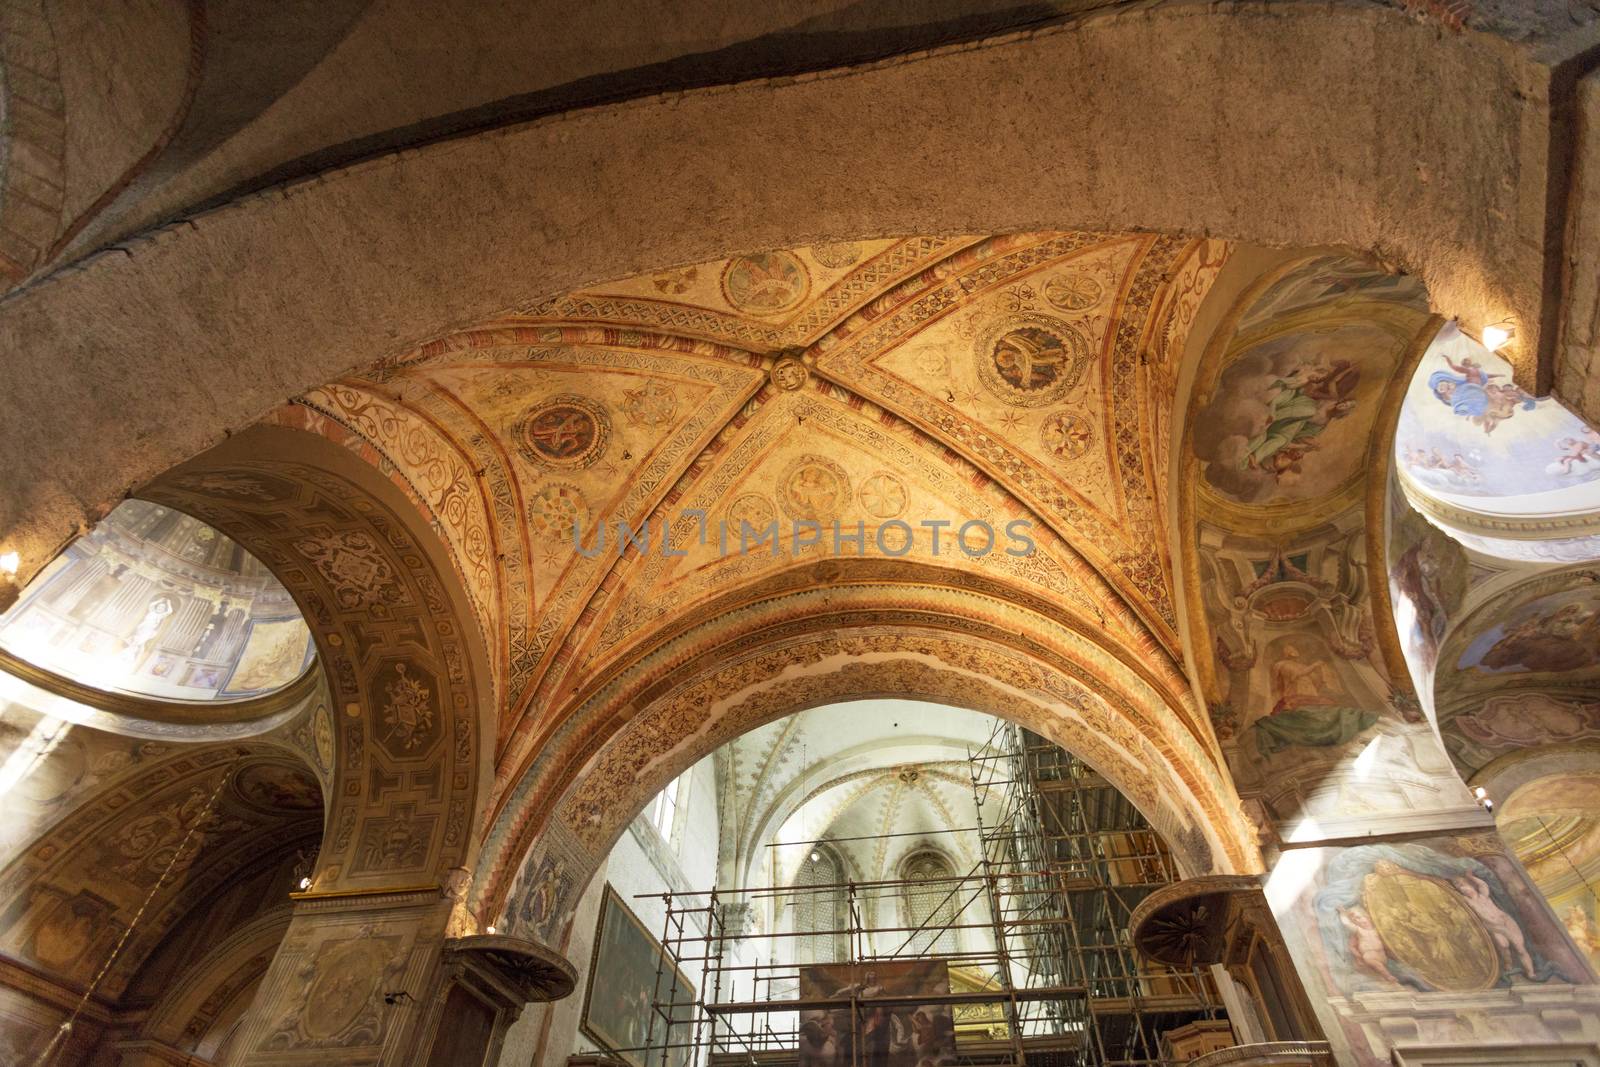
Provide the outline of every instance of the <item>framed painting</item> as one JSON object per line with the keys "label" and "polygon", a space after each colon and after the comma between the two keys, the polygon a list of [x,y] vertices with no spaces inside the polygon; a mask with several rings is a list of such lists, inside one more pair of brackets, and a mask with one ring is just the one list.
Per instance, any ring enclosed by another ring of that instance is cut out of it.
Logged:
{"label": "framed painting", "polygon": [[580,1024],[583,1033],[605,1051],[633,1067],[689,1067],[696,995],[694,986],[610,884],[606,885],[601,907]]}

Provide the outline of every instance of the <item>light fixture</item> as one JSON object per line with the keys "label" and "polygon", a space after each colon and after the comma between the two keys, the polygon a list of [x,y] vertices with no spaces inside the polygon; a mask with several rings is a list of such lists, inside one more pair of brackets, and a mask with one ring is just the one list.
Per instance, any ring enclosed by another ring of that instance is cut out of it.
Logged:
{"label": "light fixture", "polygon": [[1482,331],[1481,342],[1489,351],[1495,352],[1504,347],[1514,335],[1515,331],[1513,326],[1508,320],[1500,323],[1485,326]]}
{"label": "light fixture", "polygon": [[303,877],[299,880],[298,887],[302,892],[308,890],[312,884],[312,879],[309,877]]}
{"label": "light fixture", "polygon": [[19,553],[13,550],[0,555],[0,613],[9,610],[19,597],[20,589],[15,579],[20,563]]}
{"label": "light fixture", "polygon": [[1474,788],[1474,794],[1480,806],[1488,813],[1492,815],[1494,810],[1494,801],[1488,796],[1485,787],[1480,786]]}
{"label": "light fixture", "polygon": [[821,857],[819,851],[813,849],[810,853],[810,859],[812,863],[820,862]]}
{"label": "light fixture", "polygon": [[494,935],[497,933],[497,929],[495,925],[490,925],[485,928],[488,935]]}

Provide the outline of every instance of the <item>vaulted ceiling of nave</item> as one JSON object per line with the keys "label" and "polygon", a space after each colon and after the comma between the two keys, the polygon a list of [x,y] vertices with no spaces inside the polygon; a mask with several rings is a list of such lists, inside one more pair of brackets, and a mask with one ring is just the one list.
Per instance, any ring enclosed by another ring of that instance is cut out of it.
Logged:
{"label": "vaulted ceiling of nave", "polygon": [[[1176,705],[1184,701],[1167,522],[1171,416],[1188,327],[1229,252],[1221,242],[1137,234],[1048,233],[982,238],[918,238],[823,245],[670,269],[533,304],[312,392],[274,417],[341,441],[381,467],[412,496],[447,542],[495,659],[502,707],[502,775],[516,769],[591,682],[691,625],[729,615],[742,601],[733,589],[826,587],[842,566],[867,567],[875,580],[922,580],[1032,604],[1137,662]],[[818,546],[737,552],[737,525],[812,519],[831,531]],[[651,524],[651,550],[575,552],[569,526],[577,520],[590,544],[596,526]],[[956,528],[973,517],[994,523],[996,550],[971,558],[952,544]],[[915,528],[916,548],[896,560],[871,543],[873,528],[897,519]],[[830,544],[832,523],[867,526],[865,561],[842,560]],[[1004,522],[1029,521],[1032,555],[1007,555]],[[663,556],[658,543],[666,522],[682,558]],[[948,520],[936,555],[924,521]],[[728,522],[734,544],[721,552],[716,523]],[[702,542],[696,509],[712,524]]]}
{"label": "vaulted ceiling of nave", "polygon": [[934,848],[958,862],[976,860],[975,818],[980,795],[973,781],[975,772],[985,781],[1005,776],[974,764],[972,758],[990,751],[998,722],[993,717],[926,702],[889,699],[847,702],[810,709],[755,728],[714,752],[719,803],[720,885],[788,885],[816,841],[828,841],[856,880],[871,881],[896,877],[897,864],[917,850]]}

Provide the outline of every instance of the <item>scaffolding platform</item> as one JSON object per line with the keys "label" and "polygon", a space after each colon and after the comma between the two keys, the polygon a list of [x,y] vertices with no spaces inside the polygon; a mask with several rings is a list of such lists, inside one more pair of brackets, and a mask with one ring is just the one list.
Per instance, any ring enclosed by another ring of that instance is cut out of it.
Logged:
{"label": "scaffolding platform", "polygon": [[[1073,755],[1025,730],[1000,722],[986,746],[968,754],[976,818],[977,860],[966,872],[915,883],[915,892],[944,895],[920,925],[878,923],[885,901],[904,901],[914,885],[903,879],[666,894],[665,951],[655,997],[656,1013],[644,1048],[610,1051],[644,1067],[1068,1067],[1160,1067],[1183,1062],[1165,1036],[1197,1022],[1225,1026],[1226,1013],[1207,972],[1183,973],[1141,958],[1130,941],[1128,918],[1144,897],[1179,878],[1167,846],[1126,798]],[[800,995],[802,966],[878,966],[918,960],[944,964],[951,988],[899,995]],[[896,1011],[949,1007],[955,1049],[934,1062],[864,1053],[863,1037]],[[839,916],[822,929],[728,929],[727,916],[761,906],[776,909],[811,899],[828,903],[807,913]],[[835,1064],[801,1052],[801,1018],[808,1013],[850,1057]],[[704,965],[700,998],[690,1008],[671,984],[685,961]]]}

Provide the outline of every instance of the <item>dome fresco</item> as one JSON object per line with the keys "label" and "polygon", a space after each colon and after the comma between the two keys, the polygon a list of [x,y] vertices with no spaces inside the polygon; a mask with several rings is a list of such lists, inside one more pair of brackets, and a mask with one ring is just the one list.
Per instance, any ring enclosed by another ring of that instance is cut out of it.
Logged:
{"label": "dome fresco", "polygon": [[119,505],[99,526],[64,550],[26,589],[18,603],[0,619],[0,647],[40,667],[104,691],[182,701],[230,701],[277,691],[302,676],[314,654],[308,629],[292,598],[265,566],[224,535],[188,515],[146,501],[128,500]]}
{"label": "dome fresco", "polygon": [[1600,555],[1600,541],[1585,518],[1600,512],[1600,434],[1551,397],[1536,398],[1513,383],[1511,365],[1447,322],[1425,352],[1408,389],[1395,436],[1395,459],[1404,489],[1427,515],[1469,547],[1505,558],[1558,561],[1588,559]]}

